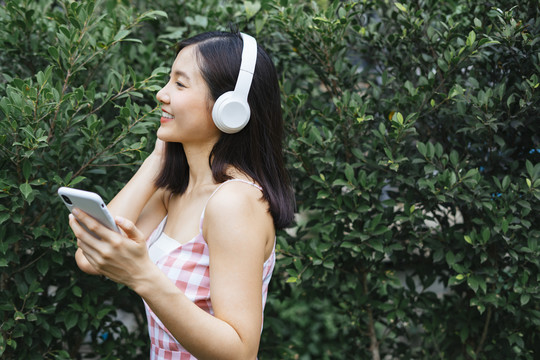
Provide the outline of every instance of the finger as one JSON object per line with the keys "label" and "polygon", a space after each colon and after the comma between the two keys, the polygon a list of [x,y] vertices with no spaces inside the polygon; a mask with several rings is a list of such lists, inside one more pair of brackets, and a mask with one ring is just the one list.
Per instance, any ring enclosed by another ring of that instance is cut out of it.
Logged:
{"label": "finger", "polygon": [[77,239],[77,246],[86,252],[90,250],[90,248],[94,248],[95,244],[101,240],[95,238],[92,234],[88,233],[74,216],[71,213],[69,216],[69,224],[74,234]]}
{"label": "finger", "polygon": [[[88,273],[101,273],[98,261],[95,259],[99,259],[99,255],[93,250],[84,245],[80,248],[81,250],[79,257],[80,257],[78,264],[79,264],[80,269]],[[90,266],[85,265],[86,261]],[[80,266],[83,265],[83,267]]]}
{"label": "finger", "polygon": [[86,253],[80,248],[76,251],[75,257],[76,261],[76,262],[79,268],[83,271],[89,274],[94,275],[100,274],[99,270],[93,266]]}
{"label": "finger", "polygon": [[77,239],[77,245],[88,262],[95,270],[97,272],[101,273],[101,264],[103,264],[103,251],[107,252],[111,247],[109,243],[93,236],[87,231],[82,226],[77,218],[70,214],[70,225]]}
{"label": "finger", "polygon": [[115,233],[114,232],[96,220],[91,216],[87,214],[79,209],[74,208],[72,211],[73,214],[79,222],[85,226],[93,235],[95,234],[98,238],[103,239],[107,239],[111,237],[111,233]]}
{"label": "finger", "polygon": [[77,239],[77,243],[78,249],[80,249],[82,253],[86,256],[93,253],[96,253],[96,250],[90,245],[86,242],[82,241],[79,239]]}
{"label": "finger", "polygon": [[162,150],[160,149],[163,149],[165,145],[165,141],[162,140],[158,138],[156,139],[155,148]]}
{"label": "finger", "polygon": [[82,225],[82,224],[73,214],[69,214],[69,224],[72,230],[78,241],[79,246],[79,242],[83,242],[87,241],[89,237],[94,237],[86,231]]}
{"label": "finger", "polygon": [[77,239],[77,246],[83,250],[87,254],[96,254],[100,248],[102,249],[107,242],[103,241],[102,238],[95,237],[93,233],[88,232],[88,230],[83,227],[82,222],[70,214],[69,221],[70,226],[75,235]]}
{"label": "finger", "polygon": [[129,238],[137,242],[139,242],[144,241],[143,236],[144,236],[142,232],[137,228],[133,222],[129,220],[119,216],[118,215],[115,219],[116,224],[122,229]]}

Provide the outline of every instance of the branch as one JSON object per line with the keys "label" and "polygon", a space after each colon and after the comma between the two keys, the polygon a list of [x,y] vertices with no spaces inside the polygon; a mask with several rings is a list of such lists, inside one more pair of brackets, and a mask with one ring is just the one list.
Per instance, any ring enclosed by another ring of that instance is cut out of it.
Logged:
{"label": "branch", "polygon": [[130,124],[126,131],[122,133],[111,143],[101,151],[97,153],[84,164],[78,170],[73,176],[72,174],[72,179],[80,175],[87,167],[91,166],[93,162],[104,154],[121,141],[126,137],[133,126],[134,126],[148,116],[148,115],[153,113],[158,107],[157,105],[153,110],[147,113]]}
{"label": "branch", "polygon": [[483,331],[479,342],[477,347],[475,351],[475,357],[478,357],[478,355],[481,351],[486,339],[489,326],[492,315],[492,311],[493,307],[490,305],[487,310],[486,319],[484,325]]}
{"label": "branch", "polygon": [[[367,307],[368,321],[368,334],[370,338],[370,345],[369,350],[371,351],[373,360],[380,360],[379,343],[376,337],[375,328],[374,324],[373,311],[370,305],[368,303]],[[367,279],[367,272],[363,272],[362,276],[363,288],[365,294],[369,293],[368,292]]]}
{"label": "branch", "polygon": [[66,75],[63,86],[59,101],[56,107],[53,119],[50,122],[49,132],[48,134],[47,141],[48,145],[54,134],[55,124],[56,126],[56,120],[58,116],[63,100],[65,94],[68,86],[69,80],[72,74],[71,72],[71,68],[69,68]]}

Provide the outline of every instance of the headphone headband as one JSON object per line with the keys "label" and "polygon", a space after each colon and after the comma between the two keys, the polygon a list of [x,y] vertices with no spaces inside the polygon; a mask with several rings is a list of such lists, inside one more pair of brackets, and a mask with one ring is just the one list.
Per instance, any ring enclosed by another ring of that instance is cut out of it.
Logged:
{"label": "headphone headband", "polygon": [[234,91],[230,91],[223,94],[216,100],[212,111],[212,115],[215,125],[222,131],[229,134],[235,133],[243,129],[248,123],[250,116],[250,109],[248,103],[248,96],[252,81],[257,58],[257,41],[251,36],[240,32],[243,42],[242,58],[238,76]]}
{"label": "headphone headband", "polygon": [[240,69],[236,85],[234,90],[238,95],[245,96],[246,100],[248,95],[252,80],[255,68],[257,56],[257,43],[255,39],[251,36],[240,32],[243,42],[242,59],[241,62]]}

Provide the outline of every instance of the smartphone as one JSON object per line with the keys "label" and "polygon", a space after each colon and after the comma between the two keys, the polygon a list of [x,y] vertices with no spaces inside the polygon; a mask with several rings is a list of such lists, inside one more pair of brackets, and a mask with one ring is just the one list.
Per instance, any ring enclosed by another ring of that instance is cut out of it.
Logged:
{"label": "smartphone", "polygon": [[[62,187],[57,190],[59,195],[66,206],[71,212],[73,208],[77,208],[83,211],[95,219],[108,228],[117,232],[120,232],[113,218],[101,197],[97,193],[66,187]],[[99,238],[100,237],[89,230],[81,223],[84,228],[95,237]]]}

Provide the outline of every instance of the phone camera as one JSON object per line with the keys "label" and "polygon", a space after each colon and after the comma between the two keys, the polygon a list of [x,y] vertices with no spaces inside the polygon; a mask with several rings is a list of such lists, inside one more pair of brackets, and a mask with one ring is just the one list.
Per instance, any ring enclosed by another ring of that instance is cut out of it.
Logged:
{"label": "phone camera", "polygon": [[72,203],[70,199],[68,199],[70,198],[64,195],[61,195],[63,199],[67,204],[72,205]]}

